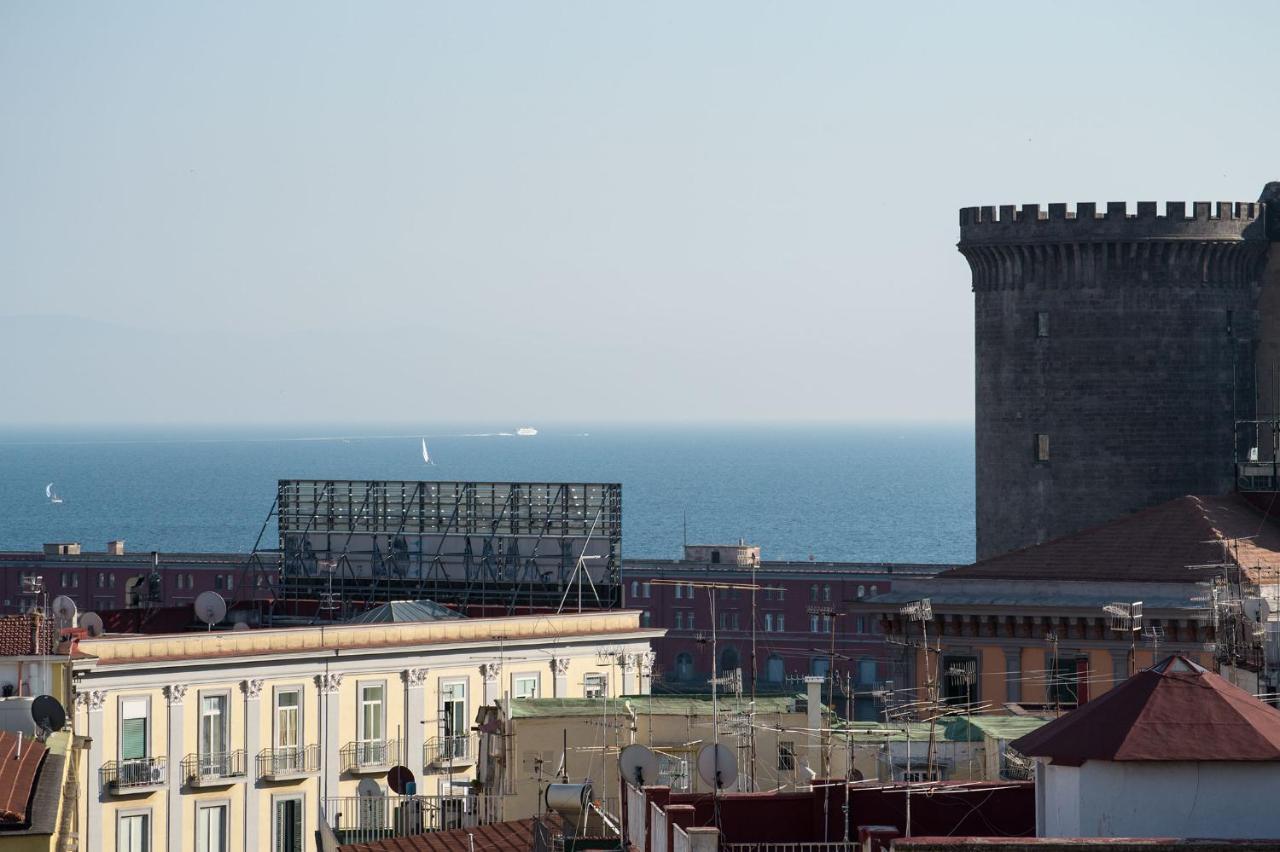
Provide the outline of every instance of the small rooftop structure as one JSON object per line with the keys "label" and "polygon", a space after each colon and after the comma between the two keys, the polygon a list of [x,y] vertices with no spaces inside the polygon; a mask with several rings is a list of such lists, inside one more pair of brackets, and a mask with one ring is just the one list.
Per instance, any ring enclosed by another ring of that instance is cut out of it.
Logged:
{"label": "small rooftop structure", "polygon": [[1102,696],[1010,744],[1013,749],[1036,760],[1037,835],[1041,837],[1181,837],[1241,839],[1280,837],[1280,812],[1257,805],[1280,797],[1280,712],[1185,657],[1176,654],[1124,681]]}
{"label": "small rooftop structure", "polygon": [[1090,760],[1119,761],[1280,761],[1280,712],[1183,656],[1171,656],[1076,710],[1014,741],[1011,745],[1024,755],[1047,758],[1059,766],[1079,766]]}
{"label": "small rooftop structure", "polygon": [[463,614],[430,600],[409,600],[393,601],[371,608],[349,619],[348,624],[402,623],[425,622],[466,618]]}

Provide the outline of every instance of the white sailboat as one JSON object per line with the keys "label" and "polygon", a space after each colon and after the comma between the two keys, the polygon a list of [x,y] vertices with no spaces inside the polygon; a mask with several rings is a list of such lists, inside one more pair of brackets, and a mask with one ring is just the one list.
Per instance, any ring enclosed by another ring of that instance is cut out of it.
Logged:
{"label": "white sailboat", "polygon": [[535,436],[539,433],[536,428],[525,426],[526,427],[521,427],[516,430],[516,435],[524,437]]}
{"label": "white sailboat", "polygon": [[61,497],[54,491],[52,482],[47,484],[45,492],[46,496],[50,503],[55,504],[61,504],[63,501]]}
{"label": "white sailboat", "polygon": [[431,460],[425,440],[423,437],[421,446],[422,448],[422,454],[424,462],[429,465],[433,465],[435,463]]}

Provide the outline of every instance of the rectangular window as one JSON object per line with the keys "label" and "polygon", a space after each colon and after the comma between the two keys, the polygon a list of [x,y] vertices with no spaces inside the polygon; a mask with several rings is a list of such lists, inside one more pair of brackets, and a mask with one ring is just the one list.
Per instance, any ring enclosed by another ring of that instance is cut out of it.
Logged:
{"label": "rectangular window", "polygon": [[215,588],[220,590],[223,589],[223,575],[215,575]]}
{"label": "rectangular window", "polygon": [[681,599],[684,597],[683,593],[684,589],[683,585],[678,584],[675,588],[675,599]]}
{"label": "rectangular window", "polygon": [[148,757],[148,727],[149,703],[146,697],[134,697],[120,699],[120,760],[138,760]]}
{"label": "rectangular window", "polygon": [[225,776],[229,774],[229,696],[225,694],[202,694],[200,698],[199,751],[199,772],[201,776]]}
{"label": "rectangular window", "polygon": [[1046,462],[1050,460],[1050,451],[1049,434],[1037,433],[1035,436],[1035,457],[1037,462]]}
{"label": "rectangular window", "polygon": [[1049,335],[1049,316],[1048,312],[1041,311],[1036,313],[1036,336],[1040,338],[1047,338]]}
{"label": "rectangular window", "polygon": [[385,686],[381,683],[365,683],[359,685],[358,739],[362,742],[381,742],[384,738],[384,704]]}
{"label": "rectangular window", "polygon": [[455,742],[464,742],[468,734],[469,722],[467,707],[467,681],[454,681],[441,684],[441,736],[448,738],[463,738]]}
{"label": "rectangular window", "polygon": [[683,629],[683,610],[674,610],[674,627],[677,631]]}
{"label": "rectangular window", "polygon": [[518,674],[513,676],[513,689],[512,687],[513,698],[520,699],[526,698],[531,699],[539,697],[539,676],[536,674]]}
{"label": "rectangular window", "polygon": [[302,797],[274,798],[273,839],[272,852],[303,852],[303,836],[302,832],[303,810],[303,802]]}
{"label": "rectangular window", "polygon": [[196,846],[197,852],[227,852],[227,815],[228,807],[224,804],[197,806],[197,827]]}
{"label": "rectangular window", "polygon": [[810,614],[810,632],[815,633],[819,632],[819,616],[816,614]]}
{"label": "rectangular window", "polygon": [[794,741],[778,741],[778,770],[790,771],[795,769],[795,746]]}
{"label": "rectangular window", "polygon": [[686,614],[686,629],[693,630],[695,626],[694,622],[695,620],[695,613],[692,611],[688,611]]}
{"label": "rectangular window", "polygon": [[766,632],[773,632],[774,630],[773,613],[765,613],[764,620],[764,627]]}
{"label": "rectangular window", "polygon": [[275,745],[276,749],[294,750],[300,747],[301,713],[301,690],[296,688],[277,690],[275,698]]}
{"label": "rectangular window", "polygon": [[600,673],[588,673],[584,679],[584,697],[589,698],[603,698],[607,696],[607,679],[605,675]]}
{"label": "rectangular window", "polygon": [[785,614],[779,613],[776,617],[776,632],[785,632]]}
{"label": "rectangular window", "polygon": [[119,813],[117,819],[117,840],[116,847],[119,852],[150,852],[150,813]]}
{"label": "rectangular window", "polygon": [[225,588],[229,591],[233,590],[234,584],[234,575],[227,575],[226,580]]}

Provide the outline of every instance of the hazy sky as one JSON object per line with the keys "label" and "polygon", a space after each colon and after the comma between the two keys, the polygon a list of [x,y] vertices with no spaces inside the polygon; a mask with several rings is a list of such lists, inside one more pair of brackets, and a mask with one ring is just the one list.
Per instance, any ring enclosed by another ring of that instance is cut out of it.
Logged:
{"label": "hazy sky", "polygon": [[972,305],[967,266],[954,248],[960,205],[1061,201],[1255,199],[1264,181],[1280,177],[1280,110],[1270,55],[1280,38],[1280,5],[1251,3],[630,3],[9,3],[0,5],[0,423],[95,421],[734,419],[966,419],[972,416]]}

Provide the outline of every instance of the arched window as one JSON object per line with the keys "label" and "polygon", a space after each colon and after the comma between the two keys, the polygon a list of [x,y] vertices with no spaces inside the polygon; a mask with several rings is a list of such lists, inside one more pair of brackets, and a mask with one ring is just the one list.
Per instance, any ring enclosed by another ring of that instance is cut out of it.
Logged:
{"label": "arched window", "polygon": [[829,584],[823,584],[823,601],[831,601],[831,588]]}
{"label": "arched window", "polygon": [[639,595],[639,585],[638,581],[633,580],[631,583],[630,590],[631,598],[637,598]]}
{"label": "arched window", "polygon": [[778,654],[771,654],[767,660],[766,669],[766,681],[773,683],[781,683],[785,678],[784,661]]}
{"label": "arched window", "polygon": [[813,584],[810,588],[810,600],[815,603],[818,599],[818,584]]}
{"label": "arched window", "polygon": [[691,654],[687,652],[681,652],[676,656],[675,667],[676,678],[679,680],[690,680],[693,676],[693,659]]}
{"label": "arched window", "polygon": [[866,592],[865,587],[866,586],[860,585],[857,588],[857,598],[863,598]]}
{"label": "arched window", "polygon": [[872,584],[869,591],[871,596],[875,596],[877,593],[877,585]]}
{"label": "arched window", "polygon": [[740,661],[738,652],[735,647],[730,646],[723,649],[720,654],[720,669],[722,673],[727,672],[739,667]]}

